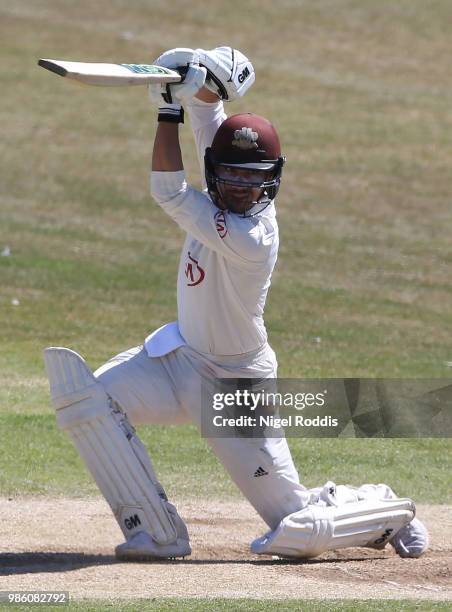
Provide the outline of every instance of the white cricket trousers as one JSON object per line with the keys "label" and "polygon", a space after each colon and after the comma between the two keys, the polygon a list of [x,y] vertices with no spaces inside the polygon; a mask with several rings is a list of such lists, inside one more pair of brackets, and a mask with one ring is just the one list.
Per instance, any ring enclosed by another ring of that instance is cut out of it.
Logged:
{"label": "white cricket trousers", "polygon": [[[201,431],[201,385],[217,378],[267,378],[276,377],[276,360],[273,350],[267,345],[257,352],[239,356],[215,358],[199,353],[185,345],[161,357],[149,357],[145,349],[139,346],[117,355],[96,371],[95,375],[103,385],[106,391],[122,408],[133,425],[144,424],[180,424],[193,422]],[[206,439],[214,452],[235,483],[270,528],[274,529],[284,517],[305,507],[309,499],[309,492],[301,484],[285,438],[210,438]]]}

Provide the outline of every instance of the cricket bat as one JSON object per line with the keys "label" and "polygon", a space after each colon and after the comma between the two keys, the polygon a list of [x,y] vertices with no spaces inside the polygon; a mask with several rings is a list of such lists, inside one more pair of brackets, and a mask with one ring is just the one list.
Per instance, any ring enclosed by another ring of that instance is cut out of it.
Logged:
{"label": "cricket bat", "polygon": [[164,67],[148,64],[124,64],[64,61],[52,59],[39,59],[38,65],[56,74],[88,85],[105,86],[115,86],[148,85],[154,83],[173,83],[181,81],[182,77],[178,72]]}

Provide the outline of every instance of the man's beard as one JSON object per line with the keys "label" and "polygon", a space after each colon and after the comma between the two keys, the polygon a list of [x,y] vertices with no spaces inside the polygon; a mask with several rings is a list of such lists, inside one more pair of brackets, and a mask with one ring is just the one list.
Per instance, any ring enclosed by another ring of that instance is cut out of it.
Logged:
{"label": "man's beard", "polygon": [[223,185],[220,185],[218,190],[220,202],[224,207],[232,212],[239,213],[243,213],[252,208],[257,202],[252,200],[252,195],[249,189],[245,187],[243,188],[228,188]]}

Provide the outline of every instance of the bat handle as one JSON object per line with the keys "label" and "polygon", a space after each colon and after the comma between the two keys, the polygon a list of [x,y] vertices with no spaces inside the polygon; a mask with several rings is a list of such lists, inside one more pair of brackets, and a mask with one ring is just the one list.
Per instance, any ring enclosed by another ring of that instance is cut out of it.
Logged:
{"label": "bat handle", "polygon": [[185,66],[178,66],[177,68],[173,69],[180,74],[181,78],[180,84],[181,83],[183,83],[185,79],[186,75],[188,71],[189,66],[188,64]]}

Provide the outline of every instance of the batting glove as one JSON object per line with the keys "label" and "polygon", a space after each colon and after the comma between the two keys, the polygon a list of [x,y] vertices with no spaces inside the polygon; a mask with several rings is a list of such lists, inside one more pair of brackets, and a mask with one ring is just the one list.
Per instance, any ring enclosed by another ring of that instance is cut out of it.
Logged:
{"label": "batting glove", "polygon": [[149,85],[149,96],[151,101],[159,105],[159,121],[164,121],[183,122],[183,110],[181,106],[193,97],[204,86],[207,71],[205,67],[200,67],[198,62],[197,53],[191,49],[185,48],[177,48],[166,52],[157,58],[153,63],[158,65],[177,70],[182,75],[182,79],[181,83]]}
{"label": "batting glove", "polygon": [[205,86],[207,88],[225,101],[229,101],[243,96],[255,81],[255,74],[253,66],[250,60],[240,51],[227,46],[223,46],[210,50],[197,49],[198,59],[200,66],[205,67],[207,71],[207,75]]}

